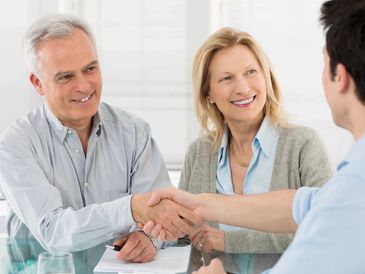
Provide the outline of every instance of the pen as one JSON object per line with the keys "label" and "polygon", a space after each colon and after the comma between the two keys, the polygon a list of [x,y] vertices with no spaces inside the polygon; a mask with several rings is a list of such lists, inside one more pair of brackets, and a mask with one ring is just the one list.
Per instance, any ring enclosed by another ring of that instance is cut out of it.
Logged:
{"label": "pen", "polygon": [[109,245],[105,245],[106,248],[111,249],[115,251],[120,251],[121,250],[123,246],[117,245],[112,245],[114,246]]}

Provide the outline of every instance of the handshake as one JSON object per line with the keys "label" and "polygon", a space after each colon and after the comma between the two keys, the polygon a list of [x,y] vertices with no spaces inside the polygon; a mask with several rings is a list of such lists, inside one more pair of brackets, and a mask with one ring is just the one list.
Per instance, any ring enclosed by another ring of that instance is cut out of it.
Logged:
{"label": "handshake", "polygon": [[173,188],[167,188],[150,193],[136,194],[132,196],[131,203],[132,215],[134,219],[146,233],[162,240],[173,240],[190,233],[198,226],[203,225],[203,216],[205,219],[204,205],[199,203],[205,194],[196,194],[196,195]]}

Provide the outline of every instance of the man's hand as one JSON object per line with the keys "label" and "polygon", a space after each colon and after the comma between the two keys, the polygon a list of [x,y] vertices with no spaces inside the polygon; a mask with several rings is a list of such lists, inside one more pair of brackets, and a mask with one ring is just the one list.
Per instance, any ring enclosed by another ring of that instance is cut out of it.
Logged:
{"label": "man's hand", "polygon": [[[191,210],[184,207],[168,199],[160,199],[153,204],[153,206],[146,206],[151,197],[151,193],[145,193],[143,194],[136,194],[132,196],[131,205],[133,218],[136,222],[144,224],[151,220],[155,223],[159,224],[164,231],[164,238],[160,237],[158,238],[163,239],[172,240],[190,233],[193,226],[202,224],[202,218]],[[167,189],[168,192],[174,189]]]}
{"label": "man's hand", "polygon": [[201,267],[198,271],[194,271],[193,274],[226,274],[222,263],[218,258],[217,260],[216,258],[212,260],[209,266],[205,266]]}
{"label": "man's hand", "polygon": [[168,199],[172,200],[188,209],[194,210],[198,204],[198,197],[195,195],[191,193],[187,192],[174,188],[166,188],[164,189],[158,190],[153,192],[148,202],[148,206],[153,206],[157,204],[162,200],[164,199]]}
{"label": "man's hand", "polygon": [[133,262],[140,263],[144,263],[152,261],[156,255],[157,251],[152,242],[147,236],[140,232],[135,231],[115,241],[113,245],[118,245],[123,246],[121,250],[117,253],[117,258],[123,260],[127,260]]}
{"label": "man's hand", "polygon": [[203,251],[207,253],[210,253],[214,251],[220,251],[224,252],[225,248],[224,247],[224,231],[219,230],[211,227],[208,225],[204,224],[192,232],[189,236],[192,242],[193,246],[197,248],[199,250]]}

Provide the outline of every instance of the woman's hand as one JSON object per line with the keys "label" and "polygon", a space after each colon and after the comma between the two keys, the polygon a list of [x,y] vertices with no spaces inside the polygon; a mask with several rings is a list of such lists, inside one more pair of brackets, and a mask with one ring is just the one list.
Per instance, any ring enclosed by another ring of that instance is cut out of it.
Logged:
{"label": "woman's hand", "polygon": [[212,260],[209,266],[205,266],[201,267],[198,271],[193,272],[192,274],[226,274],[222,262],[218,259],[216,258]]}
{"label": "woman's hand", "polygon": [[211,227],[208,225],[204,224],[192,232],[189,236],[192,242],[193,246],[197,248],[199,250],[203,251],[207,253],[210,253],[214,251],[220,251],[224,252],[225,248],[224,247],[224,231],[219,230]]}

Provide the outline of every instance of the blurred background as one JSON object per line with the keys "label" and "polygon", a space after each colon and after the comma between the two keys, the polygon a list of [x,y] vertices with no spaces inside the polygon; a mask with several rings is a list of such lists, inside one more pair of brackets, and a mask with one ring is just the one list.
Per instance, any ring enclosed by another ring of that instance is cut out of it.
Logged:
{"label": "blurred background", "polygon": [[174,182],[177,182],[188,144],[199,136],[199,126],[195,118],[192,99],[191,76],[191,66],[194,53],[206,38],[220,27],[228,26],[249,32],[259,41],[269,57],[275,69],[283,91],[284,105],[293,122],[314,128],[321,135],[327,146],[334,164],[338,164],[353,142],[350,135],[333,124],[321,87],[321,74],[323,62],[322,51],[324,44],[324,34],[318,22],[319,8],[323,1],[316,0],[171,0],[13,0],[4,2],[0,11],[0,31],[1,35],[0,52],[3,64],[0,68],[0,131],[4,130],[16,119],[41,103],[43,99],[37,95],[30,84],[24,59],[21,52],[21,41],[27,27],[38,17],[47,13],[63,12],[77,14],[89,21],[96,35],[103,76],[103,101],[138,115],[150,123],[153,135],[161,150]]}

